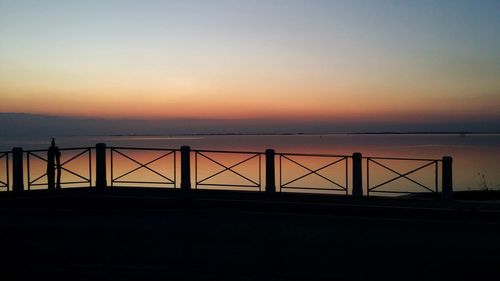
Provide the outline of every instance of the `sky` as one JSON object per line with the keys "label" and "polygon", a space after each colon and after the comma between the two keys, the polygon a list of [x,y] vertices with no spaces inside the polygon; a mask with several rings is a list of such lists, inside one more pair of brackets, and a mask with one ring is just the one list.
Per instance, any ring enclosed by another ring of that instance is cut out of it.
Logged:
{"label": "sky", "polygon": [[500,124],[500,0],[387,1],[383,0],[318,1],[273,0],[215,1],[105,0],[94,1],[0,0],[0,112],[20,112],[61,116],[152,119],[179,118],[241,120],[327,121],[332,120],[366,121],[422,123],[443,122],[467,124],[472,127],[479,123]]}

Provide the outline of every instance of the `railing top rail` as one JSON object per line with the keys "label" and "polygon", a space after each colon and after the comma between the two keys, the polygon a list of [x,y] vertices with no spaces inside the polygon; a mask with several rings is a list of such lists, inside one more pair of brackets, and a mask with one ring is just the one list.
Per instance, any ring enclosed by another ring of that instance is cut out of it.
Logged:
{"label": "railing top rail", "polygon": [[413,158],[395,157],[377,157],[365,156],[367,157],[362,157],[366,159],[384,160],[403,160],[420,161],[442,161],[442,159],[438,159],[420,158]]}
{"label": "railing top rail", "polygon": [[167,148],[157,148],[139,147],[129,147],[113,146],[109,146],[106,148],[118,150],[116,149],[123,150],[141,150],[160,151],[179,151],[179,149]]}
{"label": "railing top rail", "polygon": [[12,153],[9,151],[0,151],[1,156],[2,155]]}
{"label": "railing top rail", "polygon": [[218,150],[210,150],[196,149],[192,149],[191,151],[195,152],[199,152],[216,153],[225,153],[242,154],[264,154],[264,152],[243,151],[236,151]]}
{"label": "railing top rail", "polygon": [[30,153],[42,152],[46,152],[49,150],[47,149],[38,149],[34,150],[26,150],[23,152]]}
{"label": "railing top rail", "polygon": [[[59,148],[59,151],[63,151],[78,150],[85,150],[92,149],[95,147],[76,147],[72,148]],[[26,150],[23,152],[30,153],[42,152],[46,152],[48,151],[48,147],[47,149],[40,149],[30,150]]]}
{"label": "railing top rail", "polygon": [[353,157],[350,155],[345,155],[327,154],[314,154],[296,153],[276,153],[276,155],[285,156],[302,156],[321,157],[331,157],[344,158]]}
{"label": "railing top rail", "polygon": [[78,150],[83,150],[94,149],[94,147],[79,147],[77,148],[59,148],[60,151]]}
{"label": "railing top rail", "polygon": [[[294,156],[317,157],[328,157],[349,158],[353,156],[349,155],[332,154],[298,153],[294,153],[280,152],[275,155],[286,156]],[[364,159],[385,160],[397,160],[420,161],[442,161],[442,159],[420,158],[392,157],[367,156],[363,156]],[[171,151],[180,151],[180,149],[174,148],[161,148],[139,147],[110,146],[109,146],[107,148],[111,149],[130,150]],[[219,153],[247,154],[263,154],[266,152],[252,151],[213,150],[209,149],[193,149],[190,151],[196,152]],[[90,149],[94,149],[94,147],[73,147],[71,148],[59,148],[60,151],[81,150]],[[24,152],[30,153],[43,152],[48,151],[48,147],[47,149],[41,149],[25,150]],[[0,154],[6,154],[11,153],[11,151],[0,151]]]}

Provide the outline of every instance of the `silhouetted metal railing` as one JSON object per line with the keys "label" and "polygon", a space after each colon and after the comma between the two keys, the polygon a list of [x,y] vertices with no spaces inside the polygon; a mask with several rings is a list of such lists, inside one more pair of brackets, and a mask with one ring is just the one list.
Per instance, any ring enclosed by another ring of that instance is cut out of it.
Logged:
{"label": "silhouetted metal railing", "polygon": [[[453,198],[452,157],[445,156],[441,159],[398,158],[380,157],[364,157],[358,151],[351,156],[343,155],[319,154],[277,153],[272,149],[261,152],[214,150],[193,150],[188,146],[183,146],[179,149],[126,147],[107,147],[102,142],[94,147],[70,148],[60,149],[53,145],[47,150],[33,150],[25,151],[20,147],[14,147],[11,152],[0,152],[0,168],[5,158],[5,175],[0,171],[0,187],[17,192],[25,191],[24,184],[27,178],[27,191],[37,186],[45,186],[50,189],[68,185],[79,187],[83,184],[100,188],[107,188],[107,171],[110,171],[110,185],[131,186],[164,185],[185,190],[207,186],[238,190],[247,189],[269,193],[293,191],[300,192],[343,193],[358,197],[375,193],[387,193],[402,194],[428,192],[437,193],[441,187],[441,199],[448,200]],[[123,168],[117,176],[118,165],[124,165],[122,160],[119,164],[114,159],[119,156],[134,163],[135,167]],[[84,157],[88,159],[88,175],[79,172],[86,164],[70,164]],[[433,168],[432,177],[420,178],[415,173],[429,167]],[[406,184],[410,183],[420,190],[412,191],[409,186],[392,188],[397,180],[405,180]],[[403,163],[414,162],[420,163],[417,167],[400,172],[407,164],[394,165],[394,161]],[[388,180],[380,181],[381,175],[388,172],[396,175]],[[139,170],[152,173],[150,176],[133,174]],[[95,160],[95,186],[92,181],[93,171],[92,166]],[[180,167],[180,186],[177,185],[177,171]],[[279,190],[276,189],[277,183],[276,172],[279,172]],[[152,175],[162,179],[157,181],[149,181]],[[93,148],[96,152],[95,159],[91,158]],[[12,167],[12,185],[10,181],[10,167]],[[194,187],[191,183],[194,168]],[[178,152],[180,156],[180,163],[176,162]],[[363,165],[366,161],[366,172],[362,170]],[[57,186],[54,182],[57,170]],[[37,164],[33,166],[32,161],[37,159]],[[61,156],[66,156],[67,160],[61,160]],[[150,157],[150,160],[144,161],[144,157]],[[28,171],[24,175],[25,165]],[[33,171],[39,174],[34,177]],[[434,183],[429,185],[429,179]],[[193,166],[191,160],[196,161]]]}
{"label": "silhouetted metal railing", "polygon": [[[202,186],[238,187],[258,188],[260,192],[262,189],[262,178],[261,173],[262,153],[258,152],[234,151],[204,150],[192,150],[195,154],[195,188]],[[199,179],[199,168],[200,164],[199,157],[207,160],[221,169],[216,172]],[[248,163],[254,159],[258,160],[257,171],[255,171],[255,166],[252,171],[257,172],[257,179],[253,178],[249,174],[245,175],[241,172],[235,170],[236,167],[241,167],[243,164]],[[242,183],[230,183],[226,181],[214,182],[209,180],[215,180],[219,176],[228,171],[244,182]],[[246,157],[242,160],[238,160],[234,163],[230,165],[223,164],[220,159],[217,159],[217,154],[223,154],[229,156],[245,155]]]}
{"label": "silhouetted metal railing", "polygon": [[[140,184],[163,185],[170,185],[174,188],[176,188],[176,153],[176,149],[147,148],[129,147],[110,147],[110,163],[111,185],[112,187],[116,184]],[[117,176],[114,175],[116,166],[114,163],[114,156],[117,154],[129,160],[137,165],[137,166]],[[163,179],[162,181],[142,181],[129,179],[128,181],[126,176],[129,176],[135,172],[142,169],[147,170]],[[164,172],[156,170],[151,167],[151,164],[156,163],[160,160],[166,158],[172,154],[172,174],[168,175]],[[154,158],[144,163],[137,160],[129,153],[133,151],[148,152],[161,152],[161,154],[154,156]]]}
{"label": "silhouetted metal railing", "polygon": [[1,162],[3,158],[5,161],[5,173],[1,173],[5,176],[4,177],[0,177],[0,188],[6,188],[7,191],[10,191],[10,182],[9,163],[9,152],[0,152],[0,160]]}
{"label": "silhouetted metal railing", "polygon": [[[438,191],[438,163],[442,160],[432,159],[406,158],[375,157],[366,157],[366,169],[367,197],[372,193],[382,193],[405,194],[426,192],[437,193]],[[396,176],[394,177],[372,186],[370,186],[370,164],[380,167],[384,170],[389,171]],[[380,188],[400,179],[403,179],[416,185],[423,191],[419,192],[412,192],[400,190],[380,190]],[[410,177],[412,175],[416,172],[430,166],[434,166],[433,178],[434,186],[426,185],[415,179]],[[417,162],[424,163],[417,167],[404,172],[399,172],[392,168],[386,163],[380,163],[385,160],[396,161],[400,162],[405,161]]]}
{"label": "silhouetted metal railing", "polygon": [[[346,196],[348,193],[348,158],[351,156],[339,155],[317,154],[280,153],[278,153],[280,166],[279,170],[280,186],[280,191],[286,191],[287,189],[294,190],[305,190],[328,191],[338,191],[345,192]],[[284,161],[292,163],[297,166],[302,168],[307,171],[303,174],[295,177],[284,182],[283,175],[285,172],[283,166]],[[345,178],[343,183],[340,183],[333,178],[332,175],[325,175],[320,172],[330,167],[336,166],[345,164]],[[292,185],[300,180],[312,177],[313,176],[318,177],[329,183],[331,187],[327,187]],[[330,159],[327,163],[322,165],[318,168],[312,168],[307,166],[304,162],[304,158],[323,159]],[[300,161],[297,157],[301,157]]]}
{"label": "silhouetted metal railing", "polygon": [[[74,176],[80,180],[69,181],[65,181],[61,180],[59,185],[66,185],[85,184],[92,187],[92,154],[91,152],[92,148],[88,147],[82,148],[69,148],[59,149],[59,150],[63,156],[64,152],[75,151],[79,152],[77,154],[64,161],[60,165],[61,170]],[[26,151],[27,175],[27,187],[30,191],[32,187],[39,186],[47,186],[49,182],[41,182],[42,179],[47,177],[47,172],[40,175],[32,180],[31,169],[30,157],[43,161],[46,168],[48,161],[47,156],[48,150],[30,150]],[[67,168],[68,164],[74,161],[79,158],[83,157],[86,155],[88,159],[88,175],[85,176],[77,172]],[[54,165],[54,169],[58,169],[57,165]],[[44,157],[42,153],[46,155]]]}

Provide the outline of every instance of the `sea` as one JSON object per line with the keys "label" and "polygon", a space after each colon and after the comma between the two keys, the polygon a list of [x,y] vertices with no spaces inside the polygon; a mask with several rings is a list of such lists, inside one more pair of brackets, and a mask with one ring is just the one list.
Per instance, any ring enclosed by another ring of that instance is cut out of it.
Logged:
{"label": "sea", "polygon": [[[276,190],[283,192],[309,192],[350,194],[352,187],[352,155],[357,152],[362,154],[363,186],[365,194],[386,196],[411,193],[441,191],[443,157],[452,157],[453,185],[454,190],[500,190],[500,134],[292,134],[287,135],[228,135],[116,136],[56,136],[55,143],[61,149],[62,181],[64,188],[91,186],[95,183],[95,145],[100,142],[107,145],[107,184],[115,186],[130,186],[174,188],[180,186],[180,146],[189,146],[191,150],[191,184],[193,188],[250,190],[257,191],[265,189],[265,150],[274,150]],[[46,189],[47,150],[52,138],[42,137],[2,137],[0,139],[0,151],[9,152],[14,147],[22,147],[25,152],[24,165],[25,189]],[[0,159],[0,180],[3,184],[12,179],[12,154],[3,155]]]}

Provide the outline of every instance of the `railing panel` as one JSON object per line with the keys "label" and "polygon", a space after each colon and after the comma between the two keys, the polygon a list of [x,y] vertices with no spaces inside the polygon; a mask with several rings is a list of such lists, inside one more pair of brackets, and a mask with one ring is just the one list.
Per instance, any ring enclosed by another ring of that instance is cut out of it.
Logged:
{"label": "railing panel", "polygon": [[194,150],[195,176],[195,188],[213,188],[215,187],[224,189],[262,190],[262,153],[258,152],[232,151],[198,150]]}
{"label": "railing panel", "polygon": [[280,189],[282,192],[287,191],[325,193],[339,193],[348,194],[349,182],[349,156],[339,155],[296,154],[289,154],[279,153],[279,173]]}
{"label": "railing panel", "polygon": [[[61,154],[60,158],[61,172],[61,187],[73,187],[92,186],[92,155],[91,148],[66,148],[59,150]],[[48,150],[32,150],[26,152],[27,182],[27,186],[28,190],[35,189],[46,189],[48,185],[47,178],[47,156]],[[54,169],[57,169],[57,165],[54,165]]]}
{"label": "railing panel", "polygon": [[138,186],[145,187],[149,186],[160,187],[177,187],[176,180],[177,175],[176,150],[172,149],[141,148],[123,147],[110,147],[110,166],[111,186]]}
{"label": "railing panel", "polygon": [[10,189],[10,182],[9,161],[9,152],[0,152],[0,190],[3,191],[9,191]]}
{"label": "railing panel", "polygon": [[425,192],[436,193],[439,191],[439,176],[438,172],[440,160],[432,159],[391,158],[383,157],[366,157],[366,173],[367,193],[368,197],[372,193],[398,195],[405,194],[427,193]]}

